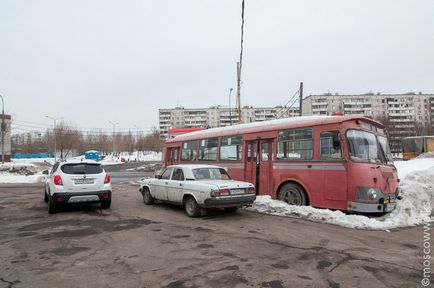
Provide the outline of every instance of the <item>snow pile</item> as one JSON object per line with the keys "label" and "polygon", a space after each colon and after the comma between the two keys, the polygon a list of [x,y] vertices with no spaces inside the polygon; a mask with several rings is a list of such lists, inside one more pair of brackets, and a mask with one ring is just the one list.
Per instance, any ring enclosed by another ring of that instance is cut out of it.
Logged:
{"label": "snow pile", "polygon": [[434,152],[427,152],[425,153],[424,153],[416,157],[416,159],[430,158],[434,158]]}
{"label": "snow pile", "polygon": [[158,171],[162,169],[163,165],[162,163],[149,163],[151,164],[146,164],[142,166],[134,168],[128,169],[127,170],[127,171],[136,172],[153,172]]}
{"label": "snow pile", "polygon": [[423,223],[425,218],[430,215],[434,206],[434,159],[416,159],[414,160],[397,162],[398,174],[401,179],[401,184],[403,200],[398,201],[397,208],[390,213],[380,217],[369,217],[361,215],[348,215],[340,211],[333,211],[326,209],[320,209],[304,206],[292,206],[280,201],[271,199],[270,196],[259,196],[252,206],[249,210],[256,211],[262,213],[283,216],[304,218],[316,222],[332,224],[350,228],[361,229],[382,230],[419,225]]}
{"label": "snow pile", "polygon": [[[43,182],[46,176],[42,174],[42,170],[49,169],[46,167],[52,164],[45,164],[40,162],[32,163],[25,163],[25,161],[18,161],[22,163],[17,163],[13,162],[6,163],[4,164],[0,164],[0,183],[34,183]],[[22,160],[27,160],[25,159],[19,159]]]}
{"label": "snow pile", "polygon": [[55,162],[54,158],[29,158],[17,159],[13,158],[12,161],[12,163],[30,164],[37,163],[41,163],[53,165]]}

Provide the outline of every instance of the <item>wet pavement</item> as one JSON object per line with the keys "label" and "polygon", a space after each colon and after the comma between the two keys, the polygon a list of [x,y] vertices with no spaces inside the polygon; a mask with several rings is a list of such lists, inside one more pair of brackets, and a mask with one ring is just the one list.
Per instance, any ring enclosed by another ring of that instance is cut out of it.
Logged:
{"label": "wet pavement", "polygon": [[397,230],[389,232],[353,230],[331,225],[314,223],[300,219],[278,217],[243,211],[231,214],[218,210],[209,212],[207,216],[195,219],[188,218],[181,207],[164,204],[144,206],[136,184],[113,184],[113,201],[111,210],[100,210],[99,205],[77,206],[53,215],[48,214],[46,205],[43,201],[43,185],[0,185],[0,287],[274,287],[419,287],[422,276],[422,255],[423,227],[417,227]]}

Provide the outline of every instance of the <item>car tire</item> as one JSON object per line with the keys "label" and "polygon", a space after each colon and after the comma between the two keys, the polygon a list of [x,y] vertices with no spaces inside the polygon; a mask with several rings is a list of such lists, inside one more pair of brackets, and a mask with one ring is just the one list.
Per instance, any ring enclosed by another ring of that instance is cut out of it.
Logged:
{"label": "car tire", "polygon": [[48,203],[49,199],[47,194],[47,190],[45,188],[44,195],[44,202],[47,203]]}
{"label": "car tire", "polygon": [[144,204],[149,205],[155,204],[154,203],[154,199],[151,194],[148,188],[143,188],[143,193],[142,191],[143,199]]}
{"label": "car tire", "polygon": [[186,214],[190,217],[199,217],[201,214],[200,208],[196,201],[193,197],[190,196],[186,198],[184,206]]}
{"label": "car tire", "polygon": [[101,203],[101,208],[104,209],[109,209],[111,206],[111,200],[107,201]]}
{"label": "car tire", "polygon": [[228,207],[223,209],[225,209],[225,212],[230,213],[236,213],[239,208],[237,207]]}
{"label": "car tire", "polygon": [[53,202],[52,197],[48,197],[48,213],[50,214],[54,214],[58,212],[58,210],[56,206],[55,206]]}
{"label": "car tire", "polygon": [[290,205],[303,206],[305,206],[309,204],[307,195],[305,191],[300,185],[293,183],[287,183],[282,186],[279,190],[278,199],[281,201],[285,202]]}

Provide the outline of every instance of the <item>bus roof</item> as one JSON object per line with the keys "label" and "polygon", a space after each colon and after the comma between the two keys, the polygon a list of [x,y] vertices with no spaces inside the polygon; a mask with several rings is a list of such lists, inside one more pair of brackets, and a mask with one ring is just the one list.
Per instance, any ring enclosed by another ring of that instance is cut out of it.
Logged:
{"label": "bus roof", "polygon": [[244,134],[262,132],[302,127],[316,126],[321,125],[339,123],[352,120],[362,120],[374,123],[380,127],[384,127],[382,124],[369,118],[360,115],[358,116],[352,115],[354,116],[304,116],[280,119],[258,122],[249,123],[223,127],[203,130],[180,135],[167,141],[166,143],[171,143],[175,142],[193,140],[203,138],[208,138]]}

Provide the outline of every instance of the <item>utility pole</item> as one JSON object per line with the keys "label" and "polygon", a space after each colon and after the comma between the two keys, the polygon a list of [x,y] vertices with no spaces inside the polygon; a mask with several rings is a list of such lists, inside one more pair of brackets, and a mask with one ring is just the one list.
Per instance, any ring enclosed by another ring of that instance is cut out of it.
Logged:
{"label": "utility pole", "polygon": [[112,155],[114,158],[115,148],[115,135],[116,137],[115,130],[116,132],[115,127],[115,126],[119,124],[120,123],[110,121],[109,122],[113,127],[113,144]]}
{"label": "utility pole", "polygon": [[229,99],[229,112],[230,122],[230,126],[232,126],[232,116],[231,109],[232,111],[231,106],[231,94],[233,90],[233,88],[230,88]]}
{"label": "utility pole", "polygon": [[242,70],[243,50],[243,46],[244,26],[244,12],[245,2],[246,1],[242,0],[241,27],[241,31],[240,52],[240,59],[238,63],[237,61],[237,103],[238,121],[240,125],[242,123],[241,106],[241,100],[240,102],[241,94],[241,74]]}
{"label": "utility pole", "polygon": [[55,130],[56,128],[56,121],[59,120],[63,119],[63,117],[53,118],[55,117],[46,116],[45,117],[50,119],[53,120],[53,129],[54,145],[54,157],[55,163],[57,159],[56,154],[57,150],[56,139],[56,137],[57,139]]}
{"label": "utility pole", "polygon": [[139,127],[136,125],[133,126],[136,128],[136,143],[137,155],[136,162],[140,161],[139,160],[139,151],[138,147],[139,137]]}
{"label": "utility pole", "polygon": [[241,105],[240,101],[241,85],[241,67],[240,62],[237,62],[237,107],[238,119],[238,123],[241,124]]}
{"label": "utility pole", "polygon": [[2,114],[1,131],[1,141],[2,159],[2,164],[4,164],[4,158],[5,160],[4,153],[5,155],[4,145],[4,141],[5,127],[5,122],[4,105],[4,100],[2,95],[0,95],[0,97],[2,101]]}
{"label": "utility pole", "polygon": [[299,97],[299,116],[302,116],[302,109],[303,93],[303,82],[300,82]]}

